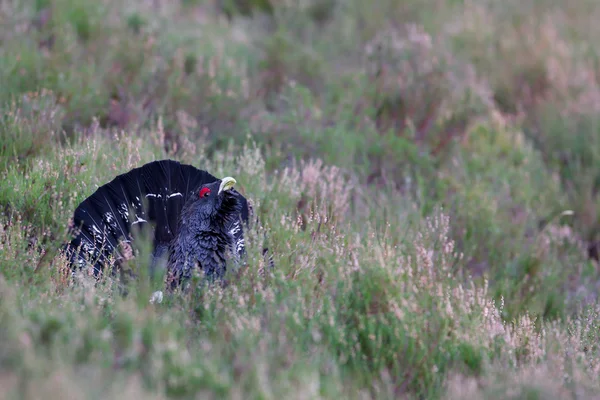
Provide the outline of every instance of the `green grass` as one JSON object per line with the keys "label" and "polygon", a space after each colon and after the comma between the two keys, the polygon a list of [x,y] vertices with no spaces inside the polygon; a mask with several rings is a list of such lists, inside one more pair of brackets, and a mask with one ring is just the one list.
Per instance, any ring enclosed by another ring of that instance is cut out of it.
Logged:
{"label": "green grass", "polygon": [[[498,5],[483,1],[361,1],[315,0],[296,2],[195,0],[167,1],[11,0],[0,6],[0,377],[3,398],[408,398],[413,399],[514,398],[597,398],[600,392],[598,333],[600,272],[597,255],[600,250],[600,132],[597,116],[600,102],[599,31],[592,29],[599,16],[594,2],[507,1]],[[73,282],[56,250],[66,239],[74,208],[100,185],[141,164],[162,158],[178,159],[220,176],[235,176],[239,189],[252,201],[259,220],[247,233],[248,265],[228,273],[229,286],[174,296],[157,305],[147,301],[162,282],[147,280],[144,252],[130,263],[143,277],[128,283],[107,277],[95,284],[83,273]],[[268,246],[277,267],[270,271],[260,252]]]}

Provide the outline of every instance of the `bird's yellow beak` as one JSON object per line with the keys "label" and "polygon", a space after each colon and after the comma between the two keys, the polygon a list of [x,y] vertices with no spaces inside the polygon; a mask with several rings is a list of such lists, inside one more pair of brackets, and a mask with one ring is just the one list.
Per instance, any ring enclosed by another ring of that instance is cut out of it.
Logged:
{"label": "bird's yellow beak", "polygon": [[236,183],[236,180],[232,177],[224,177],[221,182],[219,189],[218,194],[220,194],[224,191],[230,190]]}

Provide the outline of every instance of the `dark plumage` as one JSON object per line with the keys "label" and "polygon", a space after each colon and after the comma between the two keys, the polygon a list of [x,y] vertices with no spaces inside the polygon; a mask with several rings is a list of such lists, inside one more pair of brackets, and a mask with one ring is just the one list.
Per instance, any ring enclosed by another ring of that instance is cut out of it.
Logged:
{"label": "dark plumage", "polygon": [[128,258],[127,248],[131,249],[137,228],[150,228],[153,236],[153,258],[150,265],[151,271],[162,266],[167,267],[168,288],[174,288],[190,277],[194,268],[201,268],[210,280],[222,278],[226,270],[226,259],[229,251],[238,259],[244,255],[244,242],[243,223],[248,223],[249,211],[247,200],[231,186],[236,183],[233,178],[218,179],[207,172],[172,160],[163,160],[149,163],[119,176],[99,188],[76,208],[74,215],[73,239],[65,247],[66,255],[74,267],[83,267],[90,261],[96,276],[102,272],[110,256],[115,256],[117,263]]}
{"label": "dark plumage", "polygon": [[175,239],[170,242],[168,263],[169,279],[171,287],[175,287],[183,280],[190,279],[192,270],[197,266],[203,269],[207,276],[213,279],[222,278],[225,271],[226,260],[225,255],[229,249],[235,254],[243,250],[243,237],[238,242],[234,242],[234,236],[242,229],[239,221],[241,205],[240,196],[227,187],[223,189],[229,183],[233,184],[232,178],[226,178],[201,186],[199,190],[200,197],[192,197],[184,206],[181,213],[179,228]]}

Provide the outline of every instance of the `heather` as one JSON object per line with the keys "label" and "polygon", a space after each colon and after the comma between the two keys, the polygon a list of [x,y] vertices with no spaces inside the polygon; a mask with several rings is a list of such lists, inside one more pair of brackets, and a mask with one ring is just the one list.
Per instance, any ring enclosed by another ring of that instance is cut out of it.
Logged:
{"label": "heather", "polygon": [[[432,398],[597,398],[600,391],[598,340],[600,224],[600,89],[598,7],[591,0],[576,0],[568,5],[551,1],[349,1],[189,0],[167,1],[10,0],[0,4],[0,353],[1,398]],[[191,164],[220,177],[234,176],[239,190],[252,202],[256,217],[247,233],[247,266],[228,271],[229,284],[151,304],[149,298],[162,282],[147,280],[143,255],[130,262],[143,278],[127,283],[107,276],[97,283],[83,272],[72,282],[65,261],[54,252],[65,240],[74,208],[100,185],[141,164],[166,157]],[[271,269],[261,253],[267,246],[275,264]]]}

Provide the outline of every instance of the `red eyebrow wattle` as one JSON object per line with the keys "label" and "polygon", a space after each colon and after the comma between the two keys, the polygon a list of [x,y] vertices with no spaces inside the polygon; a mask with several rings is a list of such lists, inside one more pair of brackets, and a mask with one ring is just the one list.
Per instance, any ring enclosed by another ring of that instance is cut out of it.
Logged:
{"label": "red eyebrow wattle", "polygon": [[211,192],[211,190],[210,189],[205,187],[200,190],[199,197],[204,197],[206,194]]}

